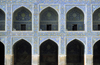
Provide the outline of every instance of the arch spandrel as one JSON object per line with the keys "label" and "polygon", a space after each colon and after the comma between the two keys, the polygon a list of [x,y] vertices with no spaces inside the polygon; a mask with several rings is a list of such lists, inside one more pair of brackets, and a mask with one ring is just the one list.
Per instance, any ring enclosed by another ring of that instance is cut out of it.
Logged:
{"label": "arch spandrel", "polygon": [[0,8],[5,14],[6,10],[6,6],[4,5],[0,5]]}
{"label": "arch spandrel", "polygon": [[44,42],[48,40],[49,39],[53,41],[59,46],[59,38],[40,38],[39,46]]}
{"label": "arch spandrel", "polygon": [[4,46],[6,43],[6,38],[0,38],[0,42],[3,43]]}
{"label": "arch spandrel", "polygon": [[30,11],[32,14],[32,6],[28,5],[13,5],[12,13],[13,11],[13,13],[17,10],[23,7]]}
{"label": "arch spandrel", "polygon": [[92,45],[94,46],[96,42],[100,41],[100,38],[93,38],[92,41]]}
{"label": "arch spandrel", "polygon": [[50,7],[50,8],[54,9],[57,13],[58,15],[59,11],[59,6],[58,5],[56,6],[57,5],[53,6],[55,5],[50,6],[46,5],[42,5],[38,8],[41,9],[39,11],[40,13],[44,10]]}
{"label": "arch spandrel", "polygon": [[100,8],[100,5],[93,5],[92,8],[92,13],[93,13],[98,9]]}
{"label": "arch spandrel", "polygon": [[83,12],[84,14],[85,12],[85,6],[66,6],[66,7],[65,11],[66,9],[65,13],[67,13],[71,10],[76,7],[77,8]]}
{"label": "arch spandrel", "polygon": [[68,45],[71,41],[76,40],[77,40],[83,43],[84,47],[86,44],[86,38],[67,38],[66,45]]}
{"label": "arch spandrel", "polygon": [[32,44],[32,38],[13,38],[13,43],[12,41],[13,45],[17,42],[23,39],[24,40],[25,40],[30,43],[31,46]]}

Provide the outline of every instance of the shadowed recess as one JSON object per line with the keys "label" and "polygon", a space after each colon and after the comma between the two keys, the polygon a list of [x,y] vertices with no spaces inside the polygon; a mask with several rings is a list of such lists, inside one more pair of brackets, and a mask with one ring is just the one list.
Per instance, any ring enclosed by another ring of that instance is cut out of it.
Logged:
{"label": "shadowed recess", "polygon": [[93,65],[100,65],[100,40],[96,42],[93,47]]}
{"label": "shadowed recess", "polygon": [[5,12],[4,11],[0,9],[0,30],[4,31],[5,29]]}
{"label": "shadowed recess", "polygon": [[4,65],[5,51],[3,50],[5,50],[4,47],[3,43],[1,41],[0,44],[0,65]]}
{"label": "shadowed recess", "polygon": [[30,43],[29,43],[26,41],[22,39],[22,40],[19,41],[15,43],[13,47],[14,57],[14,65],[31,65],[31,47]]}
{"label": "shadowed recess", "polygon": [[67,58],[66,56],[67,61],[66,59],[67,65],[84,65],[84,47],[83,43],[75,39],[76,40],[71,41],[67,46],[66,50],[68,50],[66,52],[67,56],[66,54]]}
{"label": "shadowed recess", "polygon": [[56,43],[49,39],[47,40],[40,45],[40,65],[58,65],[58,47]]}

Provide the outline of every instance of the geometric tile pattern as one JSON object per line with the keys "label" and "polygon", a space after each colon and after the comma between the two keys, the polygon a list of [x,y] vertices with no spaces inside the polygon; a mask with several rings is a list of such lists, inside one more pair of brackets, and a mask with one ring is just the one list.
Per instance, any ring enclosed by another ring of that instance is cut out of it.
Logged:
{"label": "geometric tile pattern", "polygon": [[[24,39],[31,43],[33,47],[33,54],[36,55],[34,54],[39,54],[38,47],[39,49],[39,44],[48,39],[51,39],[58,44],[59,44],[60,50],[59,54],[65,54],[65,46],[67,43],[68,42],[72,41],[73,39],[77,39],[84,43],[85,46],[86,44],[86,51],[87,53],[85,54],[92,54],[92,44],[93,44],[100,39],[100,32],[96,31],[96,32],[92,30],[92,15],[95,10],[100,7],[100,5],[98,5],[100,2],[99,0],[16,0],[18,1],[14,0],[0,0],[0,9],[1,9],[5,12],[6,16],[5,19],[6,17],[6,24],[5,29],[7,30],[3,31],[0,31],[0,37],[1,43],[2,41],[5,45],[6,43],[6,50],[5,48],[6,52],[4,53],[8,54],[12,54],[12,45],[17,41],[21,39]],[[40,32],[39,29],[39,14],[42,10],[46,8],[46,7],[50,7],[54,9],[58,12],[59,18],[59,31],[51,32]],[[32,31],[28,31],[22,32],[24,31],[19,32],[21,31],[15,31],[17,32],[12,31],[12,18],[13,12],[19,8],[21,7],[24,7],[31,11],[32,13],[32,24],[33,29],[32,27],[33,30]],[[66,17],[65,15],[69,10],[73,8],[74,7],[76,7],[80,9],[84,12],[85,18],[85,31],[70,32],[65,30],[66,26]],[[54,39],[58,39],[60,41],[58,41]],[[43,40],[40,40],[41,39]]]}

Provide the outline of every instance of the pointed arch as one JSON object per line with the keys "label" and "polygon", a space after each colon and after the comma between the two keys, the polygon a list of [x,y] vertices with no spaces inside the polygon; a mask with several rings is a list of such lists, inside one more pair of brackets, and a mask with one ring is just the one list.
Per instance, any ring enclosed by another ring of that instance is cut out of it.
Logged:
{"label": "pointed arch", "polygon": [[44,64],[49,65],[53,64],[54,65],[58,65],[58,48],[57,44],[53,41],[49,39],[45,41],[40,45],[40,65]]}
{"label": "pointed arch", "polygon": [[100,8],[98,8],[93,12],[92,17],[93,15],[93,20],[92,24],[93,22],[92,26],[94,31],[100,31],[100,21],[99,23],[100,19]]}
{"label": "pointed arch", "polygon": [[58,14],[56,10],[50,7],[48,7],[46,8],[40,12],[40,32],[41,30],[46,31],[57,31],[58,29]]}
{"label": "pointed arch", "polygon": [[69,10],[68,10],[66,14],[68,14],[68,12],[75,8],[79,10],[84,14],[83,10],[78,7],[73,7]]}
{"label": "pointed arch", "polygon": [[40,11],[40,15],[41,13],[42,12],[47,9],[49,8],[53,9],[56,13],[57,14],[58,14],[57,10],[50,6],[47,7]]}
{"label": "pointed arch", "polygon": [[99,40],[94,44],[93,49],[93,65],[97,65],[100,64],[99,60],[100,62],[100,40]]}
{"label": "pointed arch", "polygon": [[77,64],[84,65],[84,47],[83,43],[79,41],[76,39],[75,39],[69,43],[66,47],[66,52],[67,58],[66,56],[67,62],[66,60],[67,64],[68,65],[73,64]]}
{"label": "pointed arch", "polygon": [[92,14],[94,14],[98,9],[99,11],[100,7],[98,7],[98,8],[94,10]]}
{"label": "pointed arch", "polygon": [[47,39],[43,41],[42,41],[39,46],[42,46],[40,45],[49,40],[50,40],[56,44],[58,45],[56,46],[60,46],[56,43],[58,42],[56,42],[52,39]]}
{"label": "pointed arch", "polygon": [[4,62],[5,58],[5,48],[4,44],[0,41],[0,65],[4,65],[4,64],[5,60]]}
{"label": "pointed arch", "polygon": [[74,39],[70,41],[70,42],[69,41],[67,45],[72,42],[73,41],[77,41],[81,43],[83,45],[84,45],[85,48],[85,44],[81,41],[83,40],[75,39]]}
{"label": "pointed arch", "polygon": [[13,16],[13,29],[11,30],[15,31],[18,30],[19,31],[23,31],[27,30],[31,31],[32,29],[32,14],[30,10],[25,7],[23,7],[23,6],[19,8],[14,11]]}
{"label": "pointed arch", "polygon": [[[31,47],[30,42],[29,44],[26,40],[22,39],[18,41],[13,45],[14,61],[14,65],[19,65],[17,64],[23,65],[23,64],[27,65],[31,65]],[[26,63],[26,61],[27,61],[27,62]]]}
{"label": "pointed arch", "polygon": [[19,7],[12,12],[14,13],[18,10],[22,8],[24,8],[31,12],[32,13],[27,7],[26,7],[23,6]]}
{"label": "pointed arch", "polygon": [[31,42],[32,44],[32,41],[28,40],[29,39],[24,37],[23,39],[23,37],[21,38],[20,36],[19,38],[15,39],[17,38],[13,38],[14,42],[13,40],[13,45],[19,41],[21,40],[25,40],[26,41],[32,46]]}
{"label": "pointed arch", "polygon": [[17,40],[14,44],[13,47],[15,45],[19,42],[24,41],[31,45],[28,41],[24,39],[19,39],[21,40]]}
{"label": "pointed arch", "polygon": [[84,31],[84,13],[80,8],[76,7],[75,7],[71,9],[66,13],[66,29],[70,31]]}

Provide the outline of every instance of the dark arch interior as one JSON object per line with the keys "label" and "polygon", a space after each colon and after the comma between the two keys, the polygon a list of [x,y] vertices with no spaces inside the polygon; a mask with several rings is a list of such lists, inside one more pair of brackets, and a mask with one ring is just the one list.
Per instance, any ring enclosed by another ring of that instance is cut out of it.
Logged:
{"label": "dark arch interior", "polygon": [[4,32],[5,28],[5,12],[4,11],[0,9],[0,30],[3,30]]}
{"label": "dark arch interior", "polygon": [[93,65],[100,65],[100,40],[97,42],[96,42],[93,48]]}
{"label": "dark arch interior", "polygon": [[66,60],[67,64],[68,65],[84,65],[84,46],[82,42],[81,44],[81,42],[77,40],[73,40],[73,41],[69,43],[66,49],[67,49],[67,58],[66,56],[67,62]]}
{"label": "dark arch interior", "polygon": [[13,47],[14,57],[14,65],[31,65],[31,46],[28,42],[24,40],[19,40],[21,41],[16,42]]}
{"label": "dark arch interior", "polygon": [[48,41],[43,42],[40,47],[40,65],[58,65],[58,47],[56,43],[50,40],[46,40]]}
{"label": "dark arch interior", "polygon": [[4,65],[4,61],[5,55],[4,46],[2,42],[0,42],[0,65]]}

